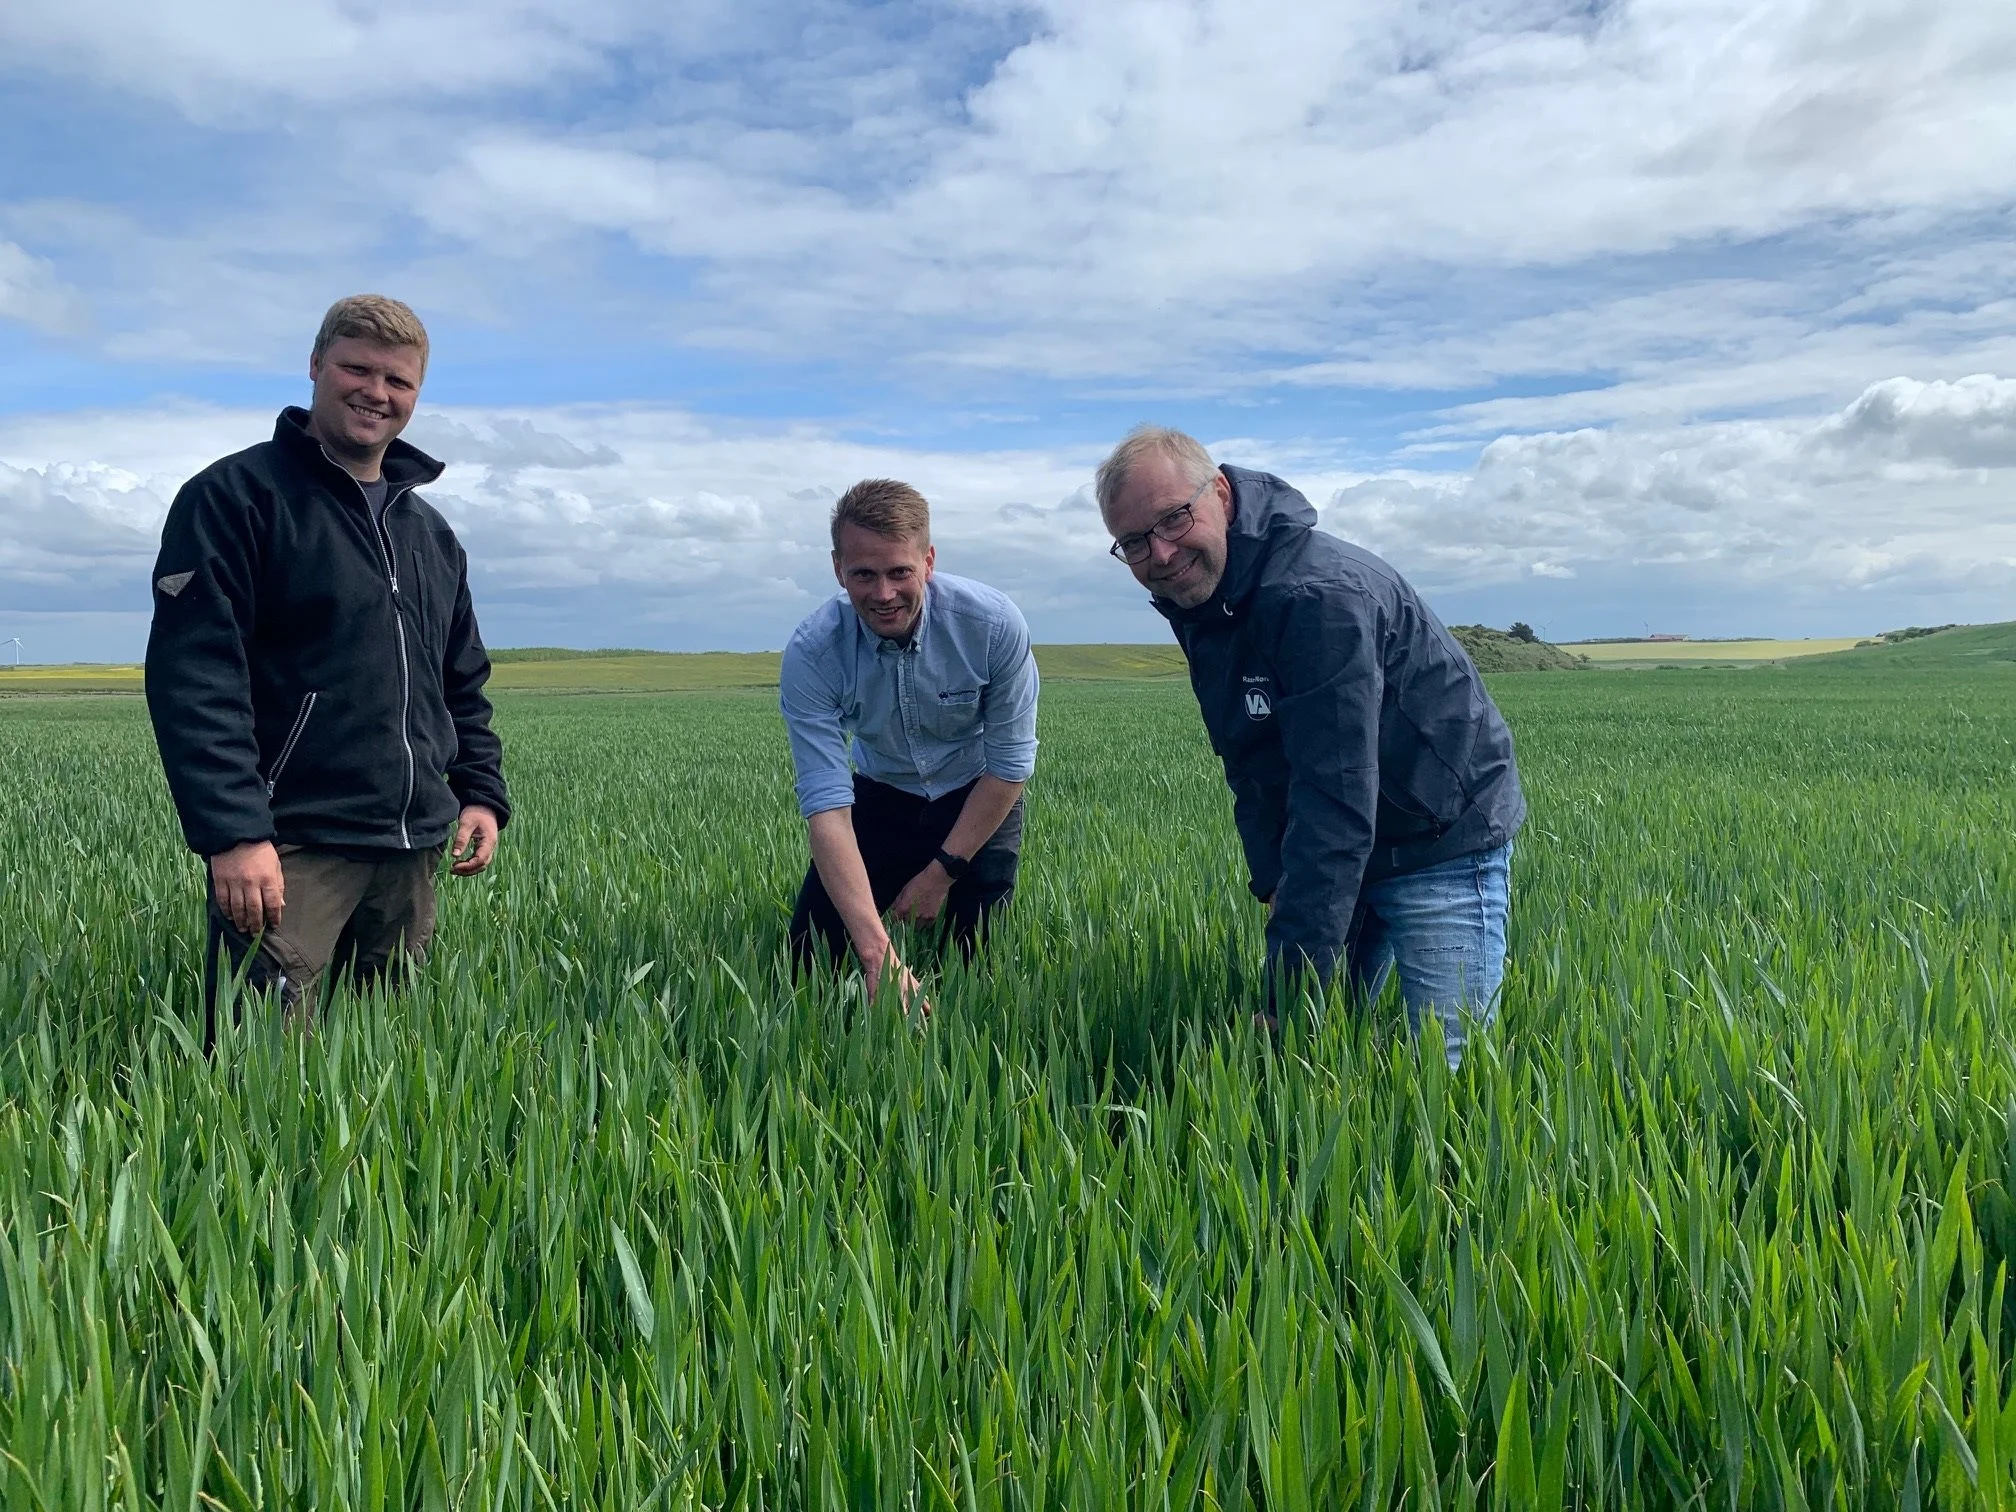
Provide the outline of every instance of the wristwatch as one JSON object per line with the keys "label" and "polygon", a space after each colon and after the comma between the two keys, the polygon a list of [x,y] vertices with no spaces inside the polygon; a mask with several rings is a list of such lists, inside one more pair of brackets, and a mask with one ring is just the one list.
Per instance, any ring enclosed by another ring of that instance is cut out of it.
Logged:
{"label": "wristwatch", "polygon": [[970,858],[956,857],[940,847],[935,854],[935,859],[953,881],[957,881],[966,871],[970,865]]}

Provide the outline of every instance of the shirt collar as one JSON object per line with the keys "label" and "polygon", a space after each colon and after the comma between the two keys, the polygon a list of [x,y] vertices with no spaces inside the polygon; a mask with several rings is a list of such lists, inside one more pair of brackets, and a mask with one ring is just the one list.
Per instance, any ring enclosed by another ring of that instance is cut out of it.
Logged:
{"label": "shirt collar", "polygon": [[934,583],[927,582],[923,606],[912,634],[907,642],[897,642],[881,636],[867,626],[858,613],[854,613],[850,601],[849,608],[859,632],[875,642],[874,649],[877,656],[907,652],[921,653],[931,624],[936,592]]}

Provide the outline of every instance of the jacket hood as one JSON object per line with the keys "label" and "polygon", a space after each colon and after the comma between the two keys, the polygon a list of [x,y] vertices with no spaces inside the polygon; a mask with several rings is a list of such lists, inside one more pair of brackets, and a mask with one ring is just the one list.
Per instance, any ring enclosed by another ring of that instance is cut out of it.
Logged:
{"label": "jacket hood", "polygon": [[1232,487],[1235,514],[1228,528],[1226,569],[1215,593],[1203,603],[1185,611],[1157,597],[1150,602],[1169,619],[1180,622],[1208,616],[1231,617],[1256,586],[1267,558],[1275,547],[1296,534],[1313,529],[1317,522],[1316,510],[1298,490],[1272,474],[1226,465],[1219,468]]}
{"label": "jacket hood", "polygon": [[[444,464],[404,440],[394,439],[387,448],[381,466],[383,475],[394,488],[402,491],[436,481],[444,471]],[[342,470],[327,454],[320,442],[308,429],[309,411],[297,406],[288,406],[281,411],[276,421],[274,440],[312,463],[317,462]]]}

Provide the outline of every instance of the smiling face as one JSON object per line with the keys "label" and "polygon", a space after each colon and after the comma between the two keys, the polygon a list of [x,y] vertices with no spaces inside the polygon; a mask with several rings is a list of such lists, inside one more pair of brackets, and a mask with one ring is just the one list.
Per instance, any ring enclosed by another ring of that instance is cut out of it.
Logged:
{"label": "smiling face", "polygon": [[914,631],[923,609],[926,587],[933,573],[936,548],[917,536],[886,536],[849,522],[839,528],[839,548],[832,554],[836,576],[864,624],[877,635],[894,640],[906,640]]}
{"label": "smiling face", "polygon": [[[1222,473],[1214,473],[1202,485],[1172,457],[1152,453],[1131,469],[1104,517],[1110,534],[1116,539],[1147,532],[1148,555],[1141,562],[1128,564],[1135,578],[1155,596],[1187,610],[1207,601],[1216,590],[1226,569],[1228,532],[1232,504],[1230,486]],[[1151,533],[1155,524],[1194,496],[1190,527],[1173,542]]]}
{"label": "smiling face", "polygon": [[424,356],[416,347],[387,345],[360,337],[337,337],[319,356],[311,357],[309,373],[313,385],[308,428],[340,464],[366,482],[376,478],[385,449],[400,434],[413,414],[424,373]]}

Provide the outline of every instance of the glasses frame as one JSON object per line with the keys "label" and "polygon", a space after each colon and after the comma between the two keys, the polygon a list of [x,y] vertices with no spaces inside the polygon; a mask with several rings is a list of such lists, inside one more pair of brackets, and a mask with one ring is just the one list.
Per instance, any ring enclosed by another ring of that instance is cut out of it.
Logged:
{"label": "glasses frame", "polygon": [[[1146,531],[1134,532],[1115,539],[1108,549],[1109,554],[1124,565],[1137,566],[1149,560],[1152,553],[1151,538],[1157,538],[1172,544],[1182,539],[1195,525],[1194,505],[1219,474],[1203,479],[1185,502],[1159,515]],[[1137,543],[1142,553],[1139,557],[1130,556],[1128,550],[1129,543]]]}

